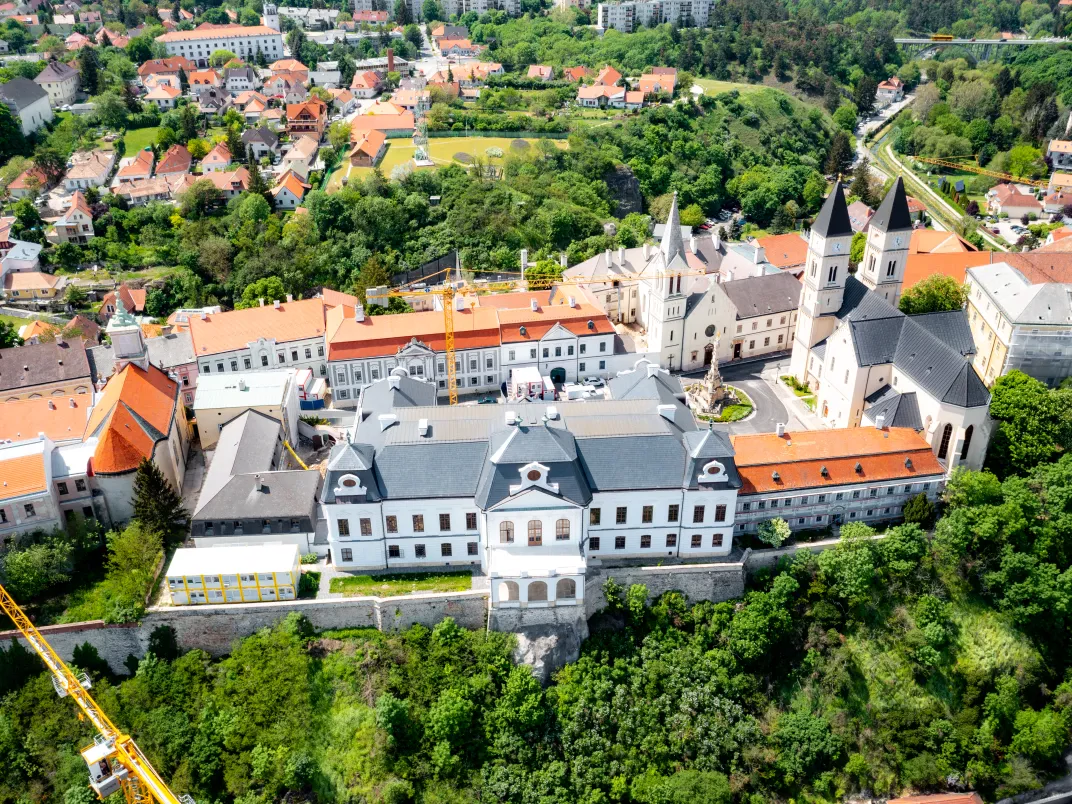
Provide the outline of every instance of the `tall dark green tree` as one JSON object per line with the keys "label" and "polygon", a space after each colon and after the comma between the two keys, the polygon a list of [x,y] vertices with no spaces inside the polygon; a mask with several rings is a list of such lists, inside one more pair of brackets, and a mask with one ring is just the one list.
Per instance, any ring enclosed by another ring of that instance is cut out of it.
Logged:
{"label": "tall dark green tree", "polygon": [[394,7],[394,20],[397,25],[405,26],[413,21],[410,18],[408,5],[406,0],[396,0]]}
{"label": "tall dark green tree", "polygon": [[853,90],[853,99],[860,114],[864,116],[870,115],[874,108],[877,89],[877,83],[874,78],[865,75],[858,80]]}
{"label": "tall dark green tree", "polygon": [[166,541],[173,542],[183,539],[188,527],[190,518],[181,498],[155,463],[147,459],[143,459],[138,467],[134,481],[133,518],[139,521],[144,528],[160,534]]}
{"label": "tall dark green tree", "polygon": [[11,112],[8,106],[4,103],[0,103],[0,160],[5,162],[13,156],[24,154],[26,150],[26,140],[22,133],[21,126],[18,120]]}
{"label": "tall dark green tree", "polygon": [[100,69],[95,48],[86,46],[79,51],[78,60],[79,69],[83,89],[91,96],[98,94],[100,85],[99,76]]}
{"label": "tall dark green tree", "polygon": [[853,158],[852,150],[847,135],[842,131],[838,131],[833,138],[825,165],[826,174],[842,175],[851,163]]}
{"label": "tall dark green tree", "polygon": [[21,346],[23,342],[19,335],[15,326],[4,321],[0,321],[0,348],[6,348],[14,346]]}

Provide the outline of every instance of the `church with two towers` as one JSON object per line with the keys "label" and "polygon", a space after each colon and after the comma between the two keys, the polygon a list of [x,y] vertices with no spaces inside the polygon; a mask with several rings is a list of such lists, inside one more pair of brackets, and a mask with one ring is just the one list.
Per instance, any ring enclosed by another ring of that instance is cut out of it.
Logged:
{"label": "church with two towers", "polygon": [[791,374],[816,392],[816,414],[831,428],[867,426],[912,427],[922,434],[949,471],[958,465],[980,469],[990,434],[989,391],[971,364],[976,351],[965,310],[907,316],[899,310],[912,227],[904,185],[899,177],[870,221],[864,255],[854,275],[848,269],[853,234],[842,184],[838,182],[825,202],[811,229],[791,361]]}

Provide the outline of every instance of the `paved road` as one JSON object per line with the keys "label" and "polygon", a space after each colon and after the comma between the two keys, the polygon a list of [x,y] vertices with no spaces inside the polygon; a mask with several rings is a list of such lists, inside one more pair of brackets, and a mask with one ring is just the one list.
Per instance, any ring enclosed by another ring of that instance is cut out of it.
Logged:
{"label": "paved road", "polygon": [[[789,359],[782,358],[776,361],[758,361],[751,363],[731,365],[722,369],[722,375],[725,382],[740,388],[753,400],[756,410],[755,414],[747,420],[723,425],[730,433],[757,433],[774,432],[778,423],[788,423],[791,430],[797,427],[783,403],[778,397],[768,380],[762,378],[763,372],[772,377],[789,369]],[[696,372],[684,376],[692,379],[701,378],[705,372]]]}

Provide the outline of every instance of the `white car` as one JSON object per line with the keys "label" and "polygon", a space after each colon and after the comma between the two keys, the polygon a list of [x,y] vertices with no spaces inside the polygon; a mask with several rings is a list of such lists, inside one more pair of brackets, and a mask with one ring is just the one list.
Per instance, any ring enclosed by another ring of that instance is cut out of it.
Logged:
{"label": "white car", "polygon": [[583,384],[591,386],[594,388],[602,388],[605,384],[604,380],[598,377],[592,376],[583,378]]}

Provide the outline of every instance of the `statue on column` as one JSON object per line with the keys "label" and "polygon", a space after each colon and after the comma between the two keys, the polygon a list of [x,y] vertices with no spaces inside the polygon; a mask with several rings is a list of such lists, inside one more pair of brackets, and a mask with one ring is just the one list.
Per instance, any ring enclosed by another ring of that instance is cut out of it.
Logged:
{"label": "statue on column", "polygon": [[690,402],[690,406],[696,413],[718,415],[725,404],[732,403],[736,401],[731,390],[724,384],[719,368],[718,353],[721,334],[716,332],[712,359],[708,370],[703,380],[688,387],[687,391]]}

